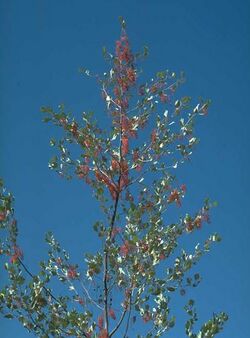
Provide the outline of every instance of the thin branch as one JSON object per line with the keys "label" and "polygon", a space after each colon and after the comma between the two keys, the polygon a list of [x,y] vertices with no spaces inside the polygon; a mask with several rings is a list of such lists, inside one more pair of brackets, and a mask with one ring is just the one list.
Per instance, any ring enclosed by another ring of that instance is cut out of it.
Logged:
{"label": "thin branch", "polygon": [[82,281],[80,281],[80,283],[87,296],[87,297],[90,301],[92,303],[101,310],[103,311],[104,309],[90,296],[89,292],[85,286],[84,285]]}
{"label": "thin branch", "polygon": [[118,322],[116,326],[111,332],[109,336],[112,337],[112,336],[119,328],[122,323],[125,316],[127,312],[127,308],[125,308],[124,311],[123,311],[119,321]]}
{"label": "thin branch", "polygon": [[129,308],[127,321],[126,326],[125,332],[123,338],[126,338],[129,327],[130,320],[131,314],[131,307],[132,299],[132,295],[130,295],[129,302]]}
{"label": "thin branch", "polygon": [[[51,291],[44,286],[42,286],[42,289],[55,301],[60,305],[61,305],[61,306],[65,313],[67,313],[67,309],[65,307],[59,300],[59,299],[52,294]],[[34,275],[33,275],[22,261],[19,257],[18,260],[20,264],[26,272],[31,278],[34,278]],[[87,334],[85,332],[81,332],[84,337],[87,337]],[[63,332],[62,328],[61,331]],[[64,331],[65,333],[67,332],[65,331]]]}
{"label": "thin branch", "polygon": [[114,225],[118,207],[119,197],[119,192],[118,192],[116,197],[114,210],[111,221],[110,230],[108,237],[106,241],[105,247],[104,264],[104,274],[103,278],[104,290],[104,310],[106,329],[108,333],[109,322],[108,313],[108,257],[109,253],[108,246],[110,238],[111,238]]}
{"label": "thin branch", "polygon": [[[62,304],[51,292],[51,291],[44,286],[42,286],[42,290],[43,288],[47,294],[54,300],[64,308],[65,311],[65,307]],[[34,278],[34,275],[30,272],[26,266],[19,257],[18,260],[20,264],[26,272],[31,278]]]}

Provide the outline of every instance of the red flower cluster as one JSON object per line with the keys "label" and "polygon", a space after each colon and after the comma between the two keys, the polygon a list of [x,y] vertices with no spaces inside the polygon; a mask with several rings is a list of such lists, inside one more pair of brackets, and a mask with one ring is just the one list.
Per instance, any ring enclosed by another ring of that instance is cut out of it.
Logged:
{"label": "red flower cluster", "polygon": [[132,248],[131,244],[126,240],[122,246],[120,247],[120,251],[121,255],[126,257],[130,252],[131,252]]}
{"label": "red flower cluster", "polygon": [[164,253],[162,253],[164,252],[160,253],[159,258],[160,260],[164,260],[166,257]]}
{"label": "red flower cluster", "polygon": [[85,177],[86,177],[89,172],[89,167],[86,163],[85,165],[79,165],[77,169],[77,176],[81,179]]}
{"label": "red flower cluster", "polygon": [[102,329],[98,336],[98,338],[108,338],[108,334],[106,329]]}
{"label": "red flower cluster", "polygon": [[149,312],[145,312],[143,316],[143,321],[146,323],[151,320],[151,316]]}
{"label": "red flower cluster", "polygon": [[196,228],[197,229],[201,229],[202,225],[204,222],[208,223],[210,222],[210,218],[208,212],[203,208],[200,213],[201,214],[195,215],[197,216],[193,219],[190,217],[185,221],[186,229],[187,232],[191,232],[192,231]]}
{"label": "red flower cluster", "polygon": [[117,78],[117,83],[119,87],[115,87],[114,89],[114,93],[118,96],[120,96],[122,92],[124,93],[128,91],[131,86],[133,86],[136,80],[136,71],[132,68],[125,68],[124,66],[124,69],[121,68],[118,74],[120,75]]}
{"label": "red flower cluster", "polygon": [[136,74],[135,70],[131,67],[130,67],[126,69],[126,73],[128,81],[131,84],[129,85],[133,85],[135,83],[136,79]]}
{"label": "red flower cluster", "polygon": [[186,190],[186,185],[184,184],[183,183],[180,187],[180,188],[183,193],[187,193],[186,192],[187,188]]}
{"label": "red flower cluster", "polygon": [[113,157],[111,161],[111,167],[113,171],[119,171],[120,167],[119,161],[117,160],[118,159]]}
{"label": "red flower cluster", "polygon": [[133,137],[137,137],[137,135],[136,130],[133,129],[134,125],[133,126],[133,121],[127,117],[127,116],[123,114],[122,118],[121,119],[121,128],[123,133],[127,133],[128,136]]}
{"label": "red flower cluster", "polygon": [[13,248],[14,253],[12,255],[10,259],[10,262],[13,264],[17,262],[19,258],[20,259],[23,259],[23,253],[21,249],[17,246],[15,245]]}
{"label": "red flower cluster", "polygon": [[102,315],[98,317],[98,321],[97,322],[99,329],[102,329],[103,327],[104,320]]}
{"label": "red flower cluster", "polygon": [[122,138],[121,143],[122,141],[121,148],[122,152],[122,156],[126,156],[128,154],[129,150],[129,144],[128,137],[125,135],[123,135]]}
{"label": "red flower cluster", "polygon": [[139,153],[136,149],[133,153],[133,162],[134,160],[136,167],[135,165],[135,169],[138,171],[141,171],[142,167],[142,165],[138,163],[139,157]]}
{"label": "red flower cluster", "polygon": [[5,221],[6,217],[6,212],[0,212],[0,221]]}
{"label": "red flower cluster", "polygon": [[65,118],[60,118],[59,123],[60,121],[60,123],[65,129],[67,126],[68,120]]}
{"label": "red flower cluster", "polygon": [[129,107],[128,101],[127,97],[122,98],[124,99],[117,98],[116,97],[115,102],[121,109],[122,110],[124,111],[125,110]]}
{"label": "red flower cluster", "polygon": [[100,182],[104,183],[107,187],[108,188],[113,199],[116,199],[119,190],[116,184],[113,182],[111,180],[107,175],[103,173],[98,170],[96,170],[95,173],[96,179]]}
{"label": "red flower cluster", "polygon": [[67,273],[67,277],[70,279],[75,279],[77,276],[77,272],[75,267],[70,265],[68,268]]}
{"label": "red flower cluster", "polygon": [[151,134],[151,143],[154,144],[156,142],[157,138],[157,134],[155,129],[154,129]]}
{"label": "red flower cluster", "polygon": [[163,103],[166,103],[168,100],[168,96],[164,93],[163,92],[159,94],[160,101]]}
{"label": "red flower cluster", "polygon": [[72,122],[71,127],[70,125],[70,130],[74,137],[78,137],[79,133],[78,130],[78,126],[76,122]]}
{"label": "red flower cluster", "polygon": [[113,309],[109,309],[109,316],[114,320],[116,320],[116,315]]}
{"label": "red flower cluster", "polygon": [[181,206],[180,196],[180,192],[176,189],[174,189],[170,194],[169,198],[168,199],[168,203],[177,202],[175,203],[179,206]]}
{"label": "red flower cluster", "polygon": [[116,41],[116,55],[119,61],[122,62],[128,63],[133,61],[133,55],[131,52],[129,44],[128,38],[125,32],[123,32],[123,33],[120,40]]}
{"label": "red flower cluster", "polygon": [[121,169],[121,176],[120,183],[119,187],[120,191],[129,184],[129,172],[128,163],[124,160],[120,163]]}
{"label": "red flower cluster", "polygon": [[80,305],[84,305],[84,301],[83,298],[79,297],[77,297],[76,300]]}

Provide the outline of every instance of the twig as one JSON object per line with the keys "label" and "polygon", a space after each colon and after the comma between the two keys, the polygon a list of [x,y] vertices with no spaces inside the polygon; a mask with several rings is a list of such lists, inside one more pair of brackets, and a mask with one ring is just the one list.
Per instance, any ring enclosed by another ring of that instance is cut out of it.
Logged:
{"label": "twig", "polygon": [[126,326],[125,332],[123,338],[127,338],[126,337],[128,330],[130,321],[131,313],[131,307],[132,297],[130,294],[129,303],[129,309],[127,321]]}
{"label": "twig", "polygon": [[[42,289],[55,301],[59,304],[60,304],[66,314],[67,314],[67,310],[63,304],[59,301],[59,299],[52,294],[51,291],[44,286],[42,286]],[[18,261],[23,268],[26,272],[31,278],[34,278],[34,275],[33,275],[22,261],[19,257],[18,260]],[[87,337],[87,334],[84,332],[82,332],[82,335],[85,337]],[[61,332],[68,333],[62,329],[59,330],[63,331]]]}

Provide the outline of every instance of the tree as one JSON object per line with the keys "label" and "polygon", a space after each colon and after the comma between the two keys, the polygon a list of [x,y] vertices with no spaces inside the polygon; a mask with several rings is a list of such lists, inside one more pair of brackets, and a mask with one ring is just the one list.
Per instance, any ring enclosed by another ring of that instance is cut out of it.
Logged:
{"label": "tree", "polygon": [[[108,115],[112,123],[108,130],[101,129],[91,113],[83,113],[81,123],[66,112],[62,104],[57,112],[50,107],[43,107],[44,121],[49,122],[62,129],[63,135],[60,140],[51,139],[50,144],[57,149],[57,154],[49,163],[50,168],[67,179],[77,177],[86,184],[90,185],[105,217],[92,225],[100,245],[99,251],[93,254],[86,254],[86,266],[78,265],[71,262],[69,254],[63,249],[51,232],[45,236],[49,246],[48,259],[40,262],[40,271],[34,275],[25,264],[23,253],[18,244],[18,230],[13,207],[13,196],[1,185],[0,221],[2,234],[1,255],[8,257],[5,266],[10,282],[0,292],[0,311],[7,318],[17,318],[25,328],[39,337],[96,337],[101,338],[114,337],[163,337],[175,324],[175,317],[170,314],[170,298],[178,292],[185,297],[187,287],[196,287],[200,282],[200,274],[190,275],[191,269],[210,248],[212,243],[220,241],[219,235],[215,233],[208,238],[202,248],[197,244],[191,254],[181,248],[178,253],[180,238],[191,235],[210,221],[209,212],[213,204],[207,198],[201,208],[193,215],[187,213],[174,223],[168,224],[164,214],[171,213],[174,207],[180,208],[186,192],[186,185],[178,183],[174,175],[179,166],[189,159],[198,140],[194,135],[194,123],[197,117],[207,115],[210,100],[202,100],[192,109],[190,96],[176,99],[176,90],[183,84],[184,76],[167,71],[158,72],[155,78],[145,83],[138,83],[141,73],[139,62],[147,56],[148,51],[146,47],[139,53],[132,52],[125,28],[125,22],[121,18],[121,37],[116,43],[115,53],[111,54],[103,49],[105,59],[110,65],[110,70],[102,76],[92,74],[87,70],[80,70],[86,75],[95,78],[99,85]],[[216,314],[194,334],[194,326],[197,316],[192,298],[185,307],[188,317],[184,330],[187,336],[192,338],[213,337],[221,331],[227,318],[225,313]],[[65,285],[65,295],[57,295],[56,282]]]}

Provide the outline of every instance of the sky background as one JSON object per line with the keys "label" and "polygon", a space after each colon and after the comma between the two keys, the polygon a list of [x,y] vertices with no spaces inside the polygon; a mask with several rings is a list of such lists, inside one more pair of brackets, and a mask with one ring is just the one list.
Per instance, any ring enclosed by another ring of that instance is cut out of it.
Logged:
{"label": "sky background", "polygon": [[[212,214],[212,224],[194,238],[199,242],[210,232],[218,231],[224,240],[200,261],[197,271],[202,273],[203,280],[200,286],[189,294],[197,300],[197,306],[201,319],[209,319],[212,313],[223,310],[227,312],[230,318],[220,338],[246,338],[249,334],[249,287],[250,283],[249,256],[250,229],[249,222],[249,126],[250,120],[249,105],[250,55],[249,36],[250,30],[249,17],[250,1],[202,0],[143,0],[111,1],[49,0],[0,0],[0,176],[4,178],[8,189],[14,193],[16,200],[16,214],[20,229],[20,242],[25,254],[25,261],[32,271],[37,271],[37,262],[46,256],[46,246],[43,240],[46,231],[52,230],[66,249],[72,253],[72,259],[83,260],[83,252],[98,247],[90,225],[97,219],[90,190],[78,181],[66,182],[48,169],[47,164],[53,153],[49,145],[49,140],[56,132],[52,126],[42,123],[42,115],[39,111],[42,105],[50,105],[56,108],[62,102],[78,116],[83,111],[94,110],[101,124],[105,112],[98,87],[95,82],[81,76],[78,72],[80,65],[100,73],[107,70],[101,51],[104,45],[111,50],[120,32],[118,16],[122,15],[127,21],[128,32],[134,51],[146,44],[150,49],[149,59],[143,65],[145,76],[151,77],[157,70],[168,69],[178,72],[184,70],[188,79],[182,90],[196,101],[201,96],[212,99],[213,103],[207,117],[198,123],[196,132],[201,141],[195,151],[191,163],[186,163],[179,175],[187,185],[188,190],[184,205],[187,209],[200,205],[207,195],[220,203]],[[1,338],[27,338],[32,336],[17,323],[0,318]],[[176,338],[184,337],[183,327],[177,327],[176,331],[171,332],[165,337]],[[182,309],[172,309],[178,318],[183,316]],[[0,268],[0,279],[4,276]]]}

